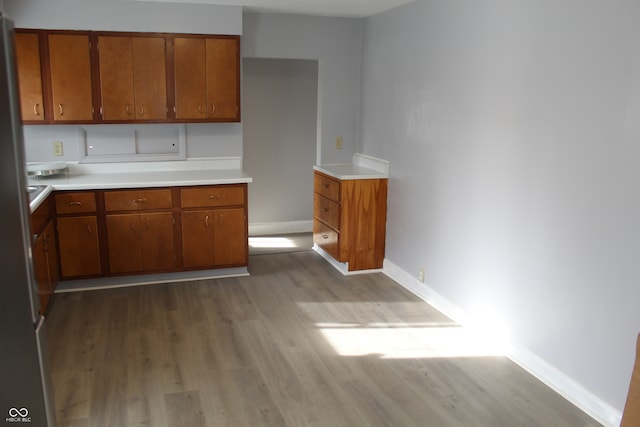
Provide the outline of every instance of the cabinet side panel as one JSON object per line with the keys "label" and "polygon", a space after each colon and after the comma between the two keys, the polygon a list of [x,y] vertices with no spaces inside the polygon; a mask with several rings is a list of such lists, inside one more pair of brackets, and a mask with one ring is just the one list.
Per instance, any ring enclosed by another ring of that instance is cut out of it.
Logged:
{"label": "cabinet side panel", "polygon": [[349,264],[349,270],[377,269],[382,268],[385,248],[386,207],[387,181],[382,179],[372,180],[351,180],[342,182],[342,200],[341,207],[342,211],[341,232],[342,237],[341,254],[347,257]]}

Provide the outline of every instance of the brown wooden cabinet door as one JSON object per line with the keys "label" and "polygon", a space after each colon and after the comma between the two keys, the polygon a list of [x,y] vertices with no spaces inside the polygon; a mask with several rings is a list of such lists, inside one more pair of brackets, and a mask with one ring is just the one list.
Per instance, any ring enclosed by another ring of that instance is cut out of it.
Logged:
{"label": "brown wooden cabinet door", "polygon": [[102,120],[116,120],[129,121],[136,120],[162,120],[167,118],[166,75],[166,66],[165,39],[160,37],[137,37],[99,36],[98,41],[99,45],[100,83],[102,102]]}
{"label": "brown wooden cabinet door", "polygon": [[135,119],[134,90],[133,63],[131,37],[121,37],[99,36],[98,45],[100,69],[100,83],[102,102],[102,120],[131,120]]}
{"label": "brown wooden cabinet door", "polygon": [[175,248],[173,236],[173,214],[169,212],[155,212],[151,213],[106,215],[109,264],[110,273],[131,273],[136,272],[169,270],[175,268]]}
{"label": "brown wooden cabinet door", "polygon": [[247,246],[246,223],[245,211],[242,207],[232,209],[218,209],[214,211],[214,256],[215,266],[236,265],[246,265],[247,261]]}
{"label": "brown wooden cabinet door", "polygon": [[141,246],[142,256],[142,266],[145,271],[152,271],[169,270],[175,268],[175,252],[173,222],[173,214],[170,212],[160,212],[158,213],[148,213],[140,214],[139,219],[140,225],[142,232]]}
{"label": "brown wooden cabinet door", "polygon": [[94,120],[91,75],[90,46],[89,36],[85,34],[48,34],[50,75],[52,96],[53,122],[90,122]]}
{"label": "brown wooden cabinet door", "polygon": [[182,239],[183,263],[184,268],[193,268],[214,267],[214,210],[196,210],[194,211],[183,211],[181,215]]}
{"label": "brown wooden cabinet door", "polygon": [[62,277],[68,278],[84,276],[95,276],[101,274],[100,250],[97,227],[97,220],[96,216],[81,216],[77,217],[57,217],[58,244],[60,261],[60,272]]}
{"label": "brown wooden cabinet door", "polygon": [[167,118],[166,54],[165,49],[165,39],[161,37],[132,37],[132,44],[134,79],[134,96],[136,104],[136,119],[141,120],[163,120]]}
{"label": "brown wooden cabinet door", "polygon": [[138,272],[142,270],[142,258],[141,239],[142,231],[140,227],[139,214],[118,214],[116,215],[107,215],[106,220],[108,249],[109,265],[109,273],[116,273]]}
{"label": "brown wooden cabinet door", "polygon": [[176,119],[206,119],[207,115],[206,72],[206,43],[204,38],[184,38],[176,37],[174,40],[174,69],[175,89]]}
{"label": "brown wooden cabinet door", "polygon": [[18,74],[19,87],[22,121],[28,121],[41,122],[45,120],[43,91],[40,54],[39,33],[28,33],[16,32],[15,36],[16,58]]}
{"label": "brown wooden cabinet door", "polygon": [[186,37],[175,37],[174,42],[174,59],[176,120],[195,119],[214,121],[236,121],[240,120],[239,71],[239,39],[235,37],[204,38]]}
{"label": "brown wooden cabinet door", "polygon": [[235,121],[240,119],[239,98],[239,42],[237,38],[207,38],[206,42],[207,114],[209,118],[224,121]]}

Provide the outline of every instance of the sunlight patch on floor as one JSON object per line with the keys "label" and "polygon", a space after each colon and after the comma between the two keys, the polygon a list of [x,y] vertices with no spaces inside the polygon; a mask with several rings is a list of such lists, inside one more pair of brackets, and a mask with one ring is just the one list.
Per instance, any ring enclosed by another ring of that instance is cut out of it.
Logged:
{"label": "sunlight patch on floor", "polygon": [[440,358],[494,356],[504,354],[502,347],[496,343],[460,327],[448,327],[416,325],[410,324],[405,326],[363,325],[352,325],[326,326],[319,324],[321,332],[337,353],[343,356],[355,356],[378,355],[382,358],[394,359],[405,358]]}
{"label": "sunlight patch on floor", "polygon": [[[461,326],[435,310],[433,314],[425,314],[423,302],[391,302],[387,303],[355,302],[327,302],[325,303],[298,303],[305,314],[315,321],[315,325],[337,354],[344,356],[358,356],[377,355],[382,358],[392,359],[503,356],[507,348],[504,341],[498,336],[489,334],[485,331]],[[342,313],[349,313],[349,319],[343,318]],[[334,315],[334,319],[329,319],[330,313]],[[389,321],[380,320],[388,317]]]}
{"label": "sunlight patch on floor", "polygon": [[255,237],[249,237],[249,245],[253,248],[293,248],[298,247],[294,240],[288,238],[282,237],[263,237],[257,236]]}

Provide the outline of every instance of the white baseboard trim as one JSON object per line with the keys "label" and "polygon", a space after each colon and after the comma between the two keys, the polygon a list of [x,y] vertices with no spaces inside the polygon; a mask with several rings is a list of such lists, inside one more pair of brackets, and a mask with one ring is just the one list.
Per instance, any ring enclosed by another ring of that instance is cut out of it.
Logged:
{"label": "white baseboard trim", "polygon": [[320,255],[327,261],[336,269],[344,275],[353,275],[374,273],[384,271],[381,269],[375,269],[359,270],[349,271],[348,263],[339,262],[320,247],[314,243],[312,249]]}
{"label": "white baseboard trim", "polygon": [[308,232],[312,232],[313,228],[313,223],[312,219],[307,221],[290,221],[280,222],[258,223],[249,223],[249,235],[252,236],[268,235],[297,233]]}
{"label": "white baseboard trim", "polygon": [[[621,420],[621,412],[617,410],[591,393],[574,380],[547,362],[524,347],[509,342],[505,347],[507,349],[505,356],[534,376],[584,412],[606,427],[618,427]],[[427,302],[453,320],[465,327],[473,327],[478,323],[465,312],[442,296],[428,285],[421,283],[414,277],[386,258],[383,267],[383,273],[420,298]]]}

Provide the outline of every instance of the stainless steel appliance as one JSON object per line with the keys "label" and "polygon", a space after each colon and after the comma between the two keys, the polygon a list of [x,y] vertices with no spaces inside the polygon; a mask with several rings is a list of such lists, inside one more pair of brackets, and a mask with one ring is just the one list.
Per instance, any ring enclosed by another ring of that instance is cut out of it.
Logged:
{"label": "stainless steel appliance", "polygon": [[18,97],[18,90],[14,56],[13,23],[0,13],[0,238],[0,425],[27,425],[49,427],[55,426],[54,411],[50,386],[45,344],[45,319],[39,315],[39,299],[31,257],[30,218],[27,176],[25,169],[23,140]]}

